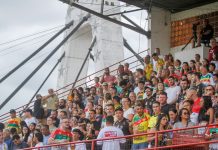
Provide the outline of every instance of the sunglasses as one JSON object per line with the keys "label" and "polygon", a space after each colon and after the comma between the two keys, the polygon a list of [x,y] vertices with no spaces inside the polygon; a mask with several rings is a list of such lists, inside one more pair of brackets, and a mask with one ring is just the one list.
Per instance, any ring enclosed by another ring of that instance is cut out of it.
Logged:
{"label": "sunglasses", "polygon": [[185,115],[189,115],[189,113],[187,112],[182,113]]}

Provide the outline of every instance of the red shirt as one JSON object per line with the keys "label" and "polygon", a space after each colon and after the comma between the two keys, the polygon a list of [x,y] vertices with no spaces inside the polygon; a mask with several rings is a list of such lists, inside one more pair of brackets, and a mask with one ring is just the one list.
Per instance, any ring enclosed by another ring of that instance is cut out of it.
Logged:
{"label": "red shirt", "polygon": [[200,107],[200,102],[201,98],[199,98],[201,97],[197,98],[197,100],[195,100],[193,105],[192,112],[199,113],[201,106]]}
{"label": "red shirt", "polygon": [[104,76],[102,83],[103,82],[115,82],[116,81],[116,77],[111,75],[107,75],[109,76]]}
{"label": "red shirt", "polygon": [[212,61],[213,57],[212,59],[213,54],[214,54],[218,53],[218,46],[213,47],[215,48],[210,48],[208,54],[208,60],[211,61]]}

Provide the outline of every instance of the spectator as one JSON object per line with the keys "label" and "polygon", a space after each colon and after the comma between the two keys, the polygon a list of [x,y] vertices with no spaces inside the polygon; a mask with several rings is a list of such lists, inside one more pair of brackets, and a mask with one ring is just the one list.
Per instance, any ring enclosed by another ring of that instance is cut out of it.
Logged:
{"label": "spectator", "polygon": [[[39,132],[38,132],[34,134],[33,142],[37,144],[33,147],[40,147],[44,145],[43,142],[43,135]],[[42,150],[45,148],[37,148],[37,150]]]}
{"label": "spectator", "polygon": [[195,63],[196,65],[195,60],[190,60],[189,64],[190,68],[190,71],[193,72],[191,73],[196,72],[196,68]]}
{"label": "spectator", "polygon": [[115,82],[116,81],[116,77],[112,75],[110,75],[110,71],[108,67],[103,70],[105,71],[101,79],[101,83],[106,82]]}
{"label": "spectator", "polygon": [[214,74],[217,72],[216,69],[216,65],[214,63],[210,63],[209,66],[209,73]]}
{"label": "spectator", "polygon": [[169,117],[169,127],[172,128],[173,128],[174,124],[178,121],[178,114],[176,109],[175,108],[171,108],[169,111],[169,115],[168,113]]}
{"label": "spectator", "polygon": [[[83,133],[78,129],[73,129],[72,133],[73,137],[72,135],[72,140],[75,142],[82,140],[81,136],[82,137],[83,137]],[[70,148],[77,150],[86,150],[86,144],[84,143],[79,143],[74,145]]]}
{"label": "spectator", "polygon": [[[3,130],[3,139],[4,139],[4,143],[6,143],[9,150],[11,148],[10,146],[11,146],[12,143],[12,140],[10,136],[10,130],[9,129],[5,129]],[[0,133],[1,134],[1,133]],[[0,136],[1,136],[1,135]],[[1,147],[0,147],[1,148]]]}
{"label": "spectator", "polygon": [[160,104],[158,101],[155,101],[152,105],[153,115],[150,117],[149,122],[148,128],[151,129],[155,127],[157,122],[157,118],[160,113],[161,115],[161,111]]}
{"label": "spectator", "polygon": [[95,108],[96,112],[96,120],[100,125],[101,126],[102,119],[103,115],[103,109],[101,105],[97,105]]}
{"label": "spectator", "polygon": [[99,81],[100,81],[99,77],[95,77],[94,80],[96,89],[97,87],[98,89],[101,85]]}
{"label": "spectator", "polygon": [[34,103],[33,116],[35,116],[39,123],[43,123],[44,113],[44,109],[42,105],[42,96],[39,94],[37,94],[36,97],[36,101]]}
{"label": "spectator", "polygon": [[189,66],[188,62],[183,62],[182,66],[181,75],[187,75],[187,74],[189,71]]}
{"label": "spectator", "polygon": [[146,76],[145,78],[143,69],[139,68],[137,68],[136,71],[135,76],[140,79],[138,80],[144,82],[146,81]]}
{"label": "spectator", "polygon": [[145,103],[145,109],[147,109],[150,115],[151,114],[153,113],[152,108],[153,103],[156,101],[156,98],[152,95],[153,89],[149,87],[147,87],[145,88],[146,98],[144,99]]}
{"label": "spectator", "polygon": [[208,60],[211,62],[213,59],[213,55],[218,53],[218,47],[216,41],[216,40],[217,39],[214,38],[210,39],[211,48],[209,49],[208,56]]}
{"label": "spectator", "polygon": [[182,70],[181,66],[181,62],[178,58],[176,61],[175,59],[174,65],[175,69],[175,73],[180,76],[181,74],[181,68]]}
{"label": "spectator", "polygon": [[21,141],[20,136],[16,134],[16,136],[15,134],[12,138],[13,144],[12,142],[11,150],[15,150],[19,149],[28,148],[29,147],[27,143],[23,141]]}
{"label": "spectator", "polygon": [[55,110],[52,110],[51,113],[50,117],[54,120],[54,125],[57,127],[59,127],[60,119],[57,118],[58,114],[59,113]]}
{"label": "spectator", "polygon": [[157,53],[154,53],[153,52],[152,57],[154,61],[152,62],[154,62],[153,65],[153,70],[158,72],[159,70],[163,68],[164,64],[164,60],[160,58],[159,57]]}
{"label": "spectator", "polygon": [[13,109],[11,109],[9,113],[10,113],[10,119],[6,122],[7,126],[7,128],[11,129],[12,128],[16,128],[17,132],[19,132],[20,134],[21,129],[20,122],[21,124],[21,119],[20,118],[16,116],[16,111]]}
{"label": "spectator", "polygon": [[50,116],[52,110],[56,110],[58,107],[58,98],[56,94],[55,94],[53,89],[49,89],[48,91],[48,95],[43,98],[44,100],[44,106],[46,106],[45,109],[47,113],[47,116]]}
{"label": "spectator", "polygon": [[94,99],[93,103],[94,103],[95,106],[96,104],[97,106],[99,97],[96,93],[96,87],[94,86],[93,85],[90,89],[90,94]]}
{"label": "spectator", "polygon": [[160,93],[159,98],[159,100],[161,108],[161,112],[165,114],[169,114],[169,112],[170,108],[175,107],[167,103],[167,93],[163,92],[164,93]]}
{"label": "spectator", "polygon": [[56,130],[57,127],[55,125],[55,121],[52,117],[48,117],[47,120],[47,125],[49,126],[49,130],[51,134],[54,130]]}
{"label": "spectator", "polygon": [[22,136],[22,140],[26,143],[31,140],[30,133],[30,129],[26,126],[22,126],[22,130],[21,134]]}
{"label": "spectator", "polygon": [[50,136],[50,132],[49,127],[48,125],[43,125],[41,129],[41,132],[43,136],[43,145],[48,145],[48,140]]}
{"label": "spectator", "polygon": [[135,93],[137,97],[137,100],[143,100],[144,96],[145,98],[144,86],[145,82],[143,81],[139,81],[138,85],[134,90]]}
{"label": "spectator", "polygon": [[112,100],[113,100],[113,103],[116,110],[118,108],[121,107],[120,100],[122,99],[118,96],[114,96]]}
{"label": "spectator", "polygon": [[[175,105],[179,94],[180,94],[181,90],[181,89],[180,87],[175,85],[175,81],[174,77],[170,76],[168,79],[169,83],[169,88],[166,89],[167,97],[168,95],[167,102],[168,104]],[[167,112],[166,114],[168,114]]]}
{"label": "spectator", "polygon": [[150,56],[148,55],[144,58],[144,62],[145,64],[144,69],[147,81],[148,80],[150,80],[151,74],[153,70],[153,67],[150,61]]}
{"label": "spectator", "polygon": [[[173,129],[177,129],[191,127],[195,125],[193,122],[190,122],[190,114],[188,110],[189,109],[183,108],[182,108],[179,113],[178,117],[179,121],[174,124]],[[194,134],[194,131],[192,130],[184,130],[182,131],[177,131],[179,132],[190,134]]]}
{"label": "spectator", "polygon": [[129,98],[131,102],[131,106],[134,107],[136,100],[136,94],[134,92],[130,92],[129,97]]}
{"label": "spectator", "polygon": [[187,89],[188,91],[189,85],[188,80],[181,80],[180,83],[181,92],[180,93],[178,96],[176,103],[176,109],[178,110],[182,108],[183,101],[185,100]]}
{"label": "spectator", "polygon": [[3,135],[3,131],[1,129],[0,132],[0,149],[3,150],[9,150],[7,145],[4,141]]}
{"label": "spectator", "polygon": [[200,79],[201,83],[205,84],[203,85],[205,86],[210,85],[214,85],[213,78],[212,74],[208,72],[208,68],[204,66],[201,66],[201,73],[202,75]]}
{"label": "spectator", "polygon": [[[148,129],[148,124],[150,116],[148,114],[144,113],[144,106],[139,103],[135,106],[135,108],[136,114],[134,116],[132,121],[133,127],[133,134],[135,134],[146,133]],[[135,150],[140,149],[144,149],[148,147],[148,145],[147,136],[145,135],[143,136],[135,137],[133,138],[133,142],[132,149]]]}
{"label": "spectator", "polygon": [[207,121],[208,119],[208,123],[211,124],[214,122],[214,111],[212,107],[212,101],[210,96],[203,96],[200,102],[201,108],[199,112],[198,121],[200,123],[205,120],[205,117]]}
{"label": "spectator", "polygon": [[204,92],[204,88],[205,86],[202,82],[201,84],[200,77],[201,79],[201,74],[197,72],[196,72],[192,74],[192,81],[191,86],[195,86],[197,89],[197,93],[200,98],[203,94]]}
{"label": "spectator", "polygon": [[216,53],[214,53],[213,56],[213,61],[212,59],[211,63],[215,64],[215,71],[217,74],[218,70],[218,52]]}
{"label": "spectator", "polygon": [[[48,140],[48,143],[51,144],[60,144],[66,142],[71,142],[72,140],[72,134],[69,130],[69,119],[65,118],[61,120],[60,124],[60,128],[57,129],[53,132]],[[69,146],[67,145],[63,145],[65,146],[61,146],[61,149],[66,150],[67,150]]]}
{"label": "spectator", "polygon": [[33,114],[32,109],[26,109],[25,112],[25,120],[24,120],[27,126],[28,126],[32,123],[33,123],[37,124],[38,122],[36,118],[32,116],[34,115]]}
{"label": "spectator", "polygon": [[134,115],[134,111],[132,107],[131,109],[131,102],[129,98],[122,98],[122,104],[124,112],[124,118],[128,119],[130,122],[131,122]]}
{"label": "spectator", "polygon": [[207,87],[206,85],[204,92],[205,90],[204,95],[207,96],[214,96],[215,92],[214,86],[210,85],[208,85]]}
{"label": "spectator", "polygon": [[[102,129],[101,129],[99,134],[98,135],[97,139],[106,138],[122,136],[124,136],[123,131],[118,128],[114,126],[113,127],[114,121],[114,120],[113,116],[107,116],[106,119],[106,126]],[[103,144],[102,150],[120,150],[120,144],[125,143],[126,141],[126,139],[122,139],[124,138],[115,140],[107,141],[97,141],[98,146]]]}

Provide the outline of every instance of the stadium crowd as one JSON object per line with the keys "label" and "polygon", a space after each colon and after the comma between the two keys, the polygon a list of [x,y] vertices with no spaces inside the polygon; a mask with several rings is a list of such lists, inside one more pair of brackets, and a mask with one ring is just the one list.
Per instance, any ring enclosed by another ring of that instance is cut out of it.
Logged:
{"label": "stadium crowd", "polygon": [[[37,147],[52,144],[62,144],[68,142],[97,139],[138,134],[173,129],[177,129],[201,125],[205,125],[218,123],[218,47],[215,39],[211,39],[211,45],[208,58],[200,58],[200,54],[196,54],[194,59],[187,62],[181,62],[182,60],[175,60],[171,54],[163,56],[160,53],[160,49],[156,48],[155,52],[151,56],[147,55],[144,59],[144,68],[139,68],[133,73],[129,68],[129,64],[119,65],[116,76],[111,75],[109,68],[105,68],[104,73],[102,77],[94,77],[95,85],[89,88],[72,88],[66,99],[59,99],[56,93],[51,89],[48,90],[48,95],[43,96],[38,93],[33,110],[29,108],[25,110],[24,114],[20,119],[14,109],[10,110],[10,119],[1,127],[0,134],[0,150],[12,150],[30,147]],[[131,150],[143,149],[154,146],[155,137],[154,133],[149,135],[137,136],[131,139],[123,138],[117,140],[97,141],[96,148],[106,150],[133,149]],[[208,140],[218,139],[218,126],[218,125],[197,129],[182,131],[186,134],[205,134],[205,138]],[[67,145],[43,149],[54,150],[61,149],[82,150],[91,149],[91,144],[85,143]],[[173,137],[172,133],[163,133],[158,136],[158,145],[161,146],[169,145]],[[218,149],[218,144],[209,144],[210,149]],[[211,133],[211,128],[217,129]]]}

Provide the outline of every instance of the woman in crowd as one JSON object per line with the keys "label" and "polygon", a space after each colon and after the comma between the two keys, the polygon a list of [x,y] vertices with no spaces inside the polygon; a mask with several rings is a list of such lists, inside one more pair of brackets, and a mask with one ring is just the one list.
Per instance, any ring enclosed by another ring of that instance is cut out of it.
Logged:
{"label": "woman in crowd", "polygon": [[200,102],[201,107],[198,118],[198,122],[202,125],[205,124],[205,121],[208,121],[209,124],[212,124],[214,121],[214,111],[212,107],[212,101],[210,96],[203,96]]}
{"label": "woman in crowd", "polygon": [[[179,113],[178,118],[179,121],[174,124],[173,129],[179,129],[184,128],[191,127],[195,125],[194,123],[190,121],[190,113],[188,109],[184,108],[182,108]],[[196,132],[193,130],[184,130],[179,132],[185,133],[190,134],[192,134]]]}
{"label": "woman in crowd", "polygon": [[70,102],[71,101],[74,99],[74,95],[77,94],[78,94],[78,90],[74,88],[71,90],[70,91],[67,98]]}
{"label": "woman in crowd", "polygon": [[124,116],[123,114],[124,118],[126,118],[127,119],[131,122],[133,118],[134,114],[134,111],[132,107],[131,106],[131,100],[128,98],[123,98],[122,100],[122,104],[124,112]]}
{"label": "woman in crowd", "polygon": [[189,71],[190,70],[188,62],[183,62],[182,66],[181,75],[186,75]]}
{"label": "woman in crowd", "polygon": [[103,116],[103,107],[101,105],[97,105],[95,108],[96,114],[96,121],[101,124]]}
{"label": "woman in crowd", "polygon": [[52,117],[48,117],[47,120],[47,125],[49,126],[49,130],[51,134],[56,128],[55,124],[54,126],[55,122],[55,121]]}
{"label": "woman in crowd", "polygon": [[195,64],[195,60],[190,60],[189,64],[190,68],[191,73],[192,72],[195,72],[196,70]]}
{"label": "woman in crowd", "polygon": [[26,126],[24,126],[20,129],[22,129],[22,132],[21,133],[23,141],[27,143],[28,141],[29,139],[30,141],[30,135],[29,137],[30,133],[30,129]]}
{"label": "woman in crowd", "polygon": [[159,95],[161,93],[165,91],[164,83],[162,82],[158,82],[156,92],[155,90],[153,96],[157,98]]}
{"label": "woman in crowd", "polygon": [[[149,133],[151,133],[157,131],[161,131],[169,129],[169,124],[168,115],[166,114],[159,114],[157,118],[157,122],[155,127],[149,130]],[[170,137],[170,133],[168,132],[164,132],[166,133],[159,133],[158,136],[159,134],[158,139],[158,146],[166,146],[168,143]],[[148,141],[151,142],[151,145],[154,146],[155,142],[154,143],[155,137],[155,135],[153,134],[149,134],[148,136]]]}

